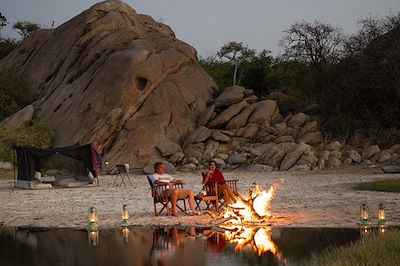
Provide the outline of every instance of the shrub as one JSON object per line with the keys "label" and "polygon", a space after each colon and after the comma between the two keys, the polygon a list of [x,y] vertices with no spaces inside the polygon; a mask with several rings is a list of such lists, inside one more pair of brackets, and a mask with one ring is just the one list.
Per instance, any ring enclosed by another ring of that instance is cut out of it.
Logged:
{"label": "shrub", "polygon": [[330,249],[324,252],[321,256],[313,258],[307,265],[381,265],[399,265],[400,261],[400,254],[398,251],[400,248],[400,232],[397,230],[392,232],[388,232],[383,235],[373,234],[370,237],[362,239],[348,246]]}
{"label": "shrub", "polygon": [[25,79],[16,71],[17,70],[12,68],[0,72],[0,120],[1,120],[12,114],[16,112],[25,106],[32,103],[34,99],[33,93],[28,90],[27,88]]}
{"label": "shrub", "polygon": [[12,161],[13,151],[13,145],[22,146],[20,145],[38,146],[36,147],[47,148],[52,144],[53,140],[54,130],[49,126],[41,122],[33,122],[33,123],[26,125],[14,130],[8,130],[4,128],[0,128],[0,160],[5,161]]}

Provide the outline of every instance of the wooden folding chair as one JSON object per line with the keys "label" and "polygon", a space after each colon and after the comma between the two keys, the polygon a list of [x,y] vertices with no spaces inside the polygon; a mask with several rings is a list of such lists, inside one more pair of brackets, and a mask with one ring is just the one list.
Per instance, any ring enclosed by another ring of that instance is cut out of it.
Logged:
{"label": "wooden folding chair", "polygon": [[196,210],[200,210],[200,205],[202,201],[204,201],[206,205],[206,209],[209,210],[211,210],[211,206],[214,206],[216,212],[217,210],[218,212],[219,208],[218,204],[219,204],[217,184],[216,183],[214,184],[209,186],[205,185],[206,193],[206,195],[201,195],[195,196]]}
{"label": "wooden folding chair", "polygon": [[114,179],[113,183],[113,187],[117,185],[118,176],[121,180],[121,181],[119,185],[120,186],[123,184],[126,189],[126,184],[124,180],[124,178],[128,179],[128,180],[132,187],[132,185],[133,185],[130,179],[129,172],[129,166],[126,164],[118,164],[116,165],[117,171],[117,173]]}
{"label": "wooden folding chair", "polygon": [[[147,176],[147,179],[151,188],[151,193],[153,200],[154,210],[155,216],[158,216],[165,209],[167,213],[168,216],[170,212],[169,202],[171,201],[170,198],[166,192],[169,188],[168,189],[168,184],[153,184],[149,176]],[[177,204],[177,208],[183,212],[187,211],[186,210],[186,204],[185,199],[178,199],[177,203]],[[183,183],[174,183],[173,185],[173,189],[183,189]],[[157,210],[157,204],[159,204],[163,207],[158,211]],[[178,203],[179,201],[183,201],[183,209]]]}

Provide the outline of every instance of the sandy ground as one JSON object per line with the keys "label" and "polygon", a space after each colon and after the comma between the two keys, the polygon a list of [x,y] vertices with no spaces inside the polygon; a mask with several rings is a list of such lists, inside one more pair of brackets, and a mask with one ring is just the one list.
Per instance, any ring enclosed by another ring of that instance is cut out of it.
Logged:
{"label": "sandy ground", "polygon": [[[377,169],[369,169],[351,168],[314,172],[285,172],[251,173],[241,171],[229,172],[223,172],[226,178],[239,178],[239,192],[244,193],[256,183],[265,187],[284,179],[272,203],[272,213],[279,218],[270,222],[276,226],[329,227],[357,227],[359,216],[359,207],[362,202],[368,203],[372,218],[372,222],[376,223],[378,206],[379,202],[385,203],[387,218],[390,223],[398,225],[400,221],[399,193],[360,191],[353,189],[358,183],[381,179],[394,178],[400,178],[400,174],[383,174]],[[107,228],[120,226],[122,204],[127,204],[131,216],[130,225],[192,225],[203,226],[208,224],[211,220],[209,215],[171,217],[163,215],[158,217],[154,216],[152,199],[148,182],[145,175],[131,175],[133,186],[129,185],[125,188],[121,187],[112,187],[113,176],[100,176],[100,187],[72,188],[56,188],[44,190],[27,190],[17,189],[11,190],[12,180],[0,180],[0,225],[11,226],[68,227],[85,227],[87,223],[87,212],[90,206],[94,206],[99,210],[100,226]],[[196,195],[201,189],[200,174],[194,173],[178,173],[173,176],[186,181],[186,188],[195,190]]]}

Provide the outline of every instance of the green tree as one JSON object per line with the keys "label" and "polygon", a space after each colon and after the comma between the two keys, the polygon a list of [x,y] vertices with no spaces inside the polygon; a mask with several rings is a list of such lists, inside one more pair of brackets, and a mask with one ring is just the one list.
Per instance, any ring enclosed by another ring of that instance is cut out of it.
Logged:
{"label": "green tree", "polygon": [[229,63],[234,63],[233,85],[236,85],[237,81],[237,74],[239,66],[243,61],[248,60],[254,56],[255,54],[255,50],[253,49],[249,49],[246,44],[245,46],[242,42],[238,42],[232,41],[223,46],[218,52],[217,54],[221,60],[225,59]]}
{"label": "green tree", "polygon": [[291,26],[288,30],[284,31],[284,35],[280,40],[279,45],[284,48],[284,52],[283,56],[288,59],[293,59],[309,63],[315,66],[319,66],[321,64],[330,64],[338,62],[341,56],[344,38],[341,29],[328,24],[324,24],[317,20],[312,23],[302,21],[301,23],[297,22]]}
{"label": "green tree", "polygon": [[2,28],[8,24],[6,17],[2,15],[1,11],[0,14],[0,40],[1,38],[1,32]]}
{"label": "green tree", "polygon": [[24,40],[27,36],[33,32],[38,30],[42,27],[38,24],[26,21],[19,21],[13,24],[13,28],[17,33],[21,35]]}

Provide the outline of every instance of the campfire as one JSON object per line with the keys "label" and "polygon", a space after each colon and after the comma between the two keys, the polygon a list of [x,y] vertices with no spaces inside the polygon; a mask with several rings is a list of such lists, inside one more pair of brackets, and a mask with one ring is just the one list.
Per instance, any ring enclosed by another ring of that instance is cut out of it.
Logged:
{"label": "campfire", "polygon": [[272,184],[268,190],[269,191],[263,190],[260,186],[256,185],[245,197],[238,196],[236,202],[228,206],[219,214],[214,216],[213,225],[218,227],[223,233],[228,241],[236,244],[235,251],[239,251],[243,249],[251,249],[259,255],[270,252],[281,261],[285,261],[274,242],[272,240],[272,231],[269,222],[274,216],[271,215],[270,208],[270,204],[279,186],[278,184]]}
{"label": "campfire", "polygon": [[213,223],[215,225],[256,225],[258,224],[265,225],[269,220],[272,216],[270,212],[270,203],[278,187],[278,184],[272,184],[268,191],[264,190],[257,184],[254,188],[249,191],[248,195],[244,197],[238,196],[236,199],[236,203],[231,204],[224,210],[216,216],[212,217],[215,219]]}

